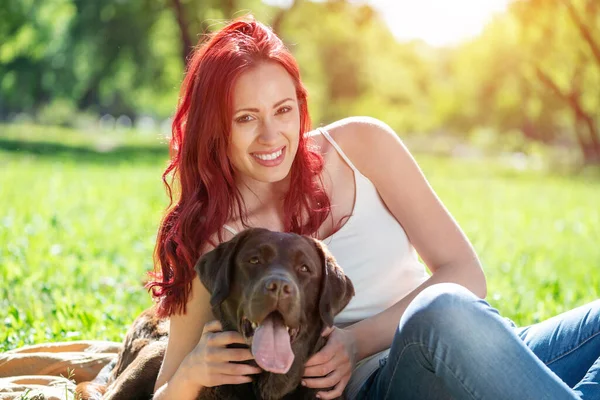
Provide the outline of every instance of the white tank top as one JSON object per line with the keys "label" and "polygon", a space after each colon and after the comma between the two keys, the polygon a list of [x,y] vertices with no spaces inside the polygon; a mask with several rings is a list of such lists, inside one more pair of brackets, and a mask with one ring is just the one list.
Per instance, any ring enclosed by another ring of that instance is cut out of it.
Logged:
{"label": "white tank top", "polygon": [[319,130],[353,171],[355,183],[355,203],[351,215],[339,230],[323,240],[345,273],[353,282],[356,294],[345,309],[334,319],[335,324],[344,326],[372,316],[394,305],[428,278],[425,267],[420,261],[402,226],[390,212],[384,203],[372,182],[357,169],[329,134],[323,128]]}

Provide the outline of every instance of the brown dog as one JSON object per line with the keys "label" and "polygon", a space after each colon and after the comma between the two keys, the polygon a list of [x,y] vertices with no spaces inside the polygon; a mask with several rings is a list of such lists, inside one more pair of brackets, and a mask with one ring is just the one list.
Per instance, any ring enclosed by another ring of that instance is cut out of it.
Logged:
{"label": "brown dog", "polygon": [[[300,386],[305,362],[326,343],[321,334],[325,327],[333,326],[333,317],[346,306],[355,292],[352,284],[320,241],[294,234],[273,232],[265,229],[254,228],[245,230],[200,258],[194,269],[211,295],[211,304],[214,316],[220,320],[224,330],[237,331],[243,335],[254,356],[255,362],[265,371],[254,377],[253,383],[205,388],[197,398],[202,400],[223,399],[258,399],[263,400],[315,398],[316,390]],[[113,369],[105,399],[149,399],[166,346],[165,335],[141,348],[134,347],[139,330],[158,332],[150,310],[141,315],[127,334],[123,351],[118,358],[119,370]]]}

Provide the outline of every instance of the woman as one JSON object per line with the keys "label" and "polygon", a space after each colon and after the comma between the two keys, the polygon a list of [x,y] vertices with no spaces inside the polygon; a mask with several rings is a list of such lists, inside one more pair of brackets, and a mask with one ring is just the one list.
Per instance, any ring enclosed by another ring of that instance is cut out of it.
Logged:
{"label": "woman", "polygon": [[[170,343],[157,381],[154,399],[193,399],[203,387],[250,382],[258,368],[228,362],[252,359],[250,350],[224,348],[229,343],[244,343],[240,334],[223,331],[210,312],[209,294],[192,272],[197,257],[246,227],[260,227],[315,236],[323,240],[354,283],[357,295],[335,321],[335,327],[326,331],[327,345],[307,362],[303,384],[320,390],[317,397],[330,400],[345,391],[350,398],[391,399],[577,399],[600,399],[600,302],[595,302],[533,326],[519,329],[502,317],[485,302],[486,284],[482,268],[470,243],[434,193],[410,154],[391,129],[381,122],[366,118],[346,119],[311,132],[305,93],[295,61],[278,37],[253,18],[241,18],[215,33],[191,58],[173,127],[172,160],[163,177],[173,172],[181,193],[161,224],[156,250],[159,273],[150,285],[163,315],[171,317]],[[432,273],[428,277],[415,249]]]}

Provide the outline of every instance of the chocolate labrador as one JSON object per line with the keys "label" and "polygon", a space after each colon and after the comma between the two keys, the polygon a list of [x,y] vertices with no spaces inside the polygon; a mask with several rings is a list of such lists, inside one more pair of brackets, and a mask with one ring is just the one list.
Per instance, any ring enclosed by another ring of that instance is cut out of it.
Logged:
{"label": "chocolate labrador", "polygon": [[[255,359],[247,362],[257,364],[264,372],[254,376],[252,383],[203,388],[197,400],[253,399],[270,400],[314,399],[317,391],[300,385],[306,360],[324,346],[326,339],[320,336],[325,327],[333,326],[334,316],[346,306],[354,294],[354,287],[322,242],[297,234],[274,232],[259,227],[245,230],[200,258],[194,269],[203,284],[211,294],[210,302],[214,316],[221,322],[224,330],[241,332]],[[165,349],[164,335],[140,348],[133,346],[136,329],[134,324],[125,339],[125,348],[116,361],[122,368],[118,374],[113,366],[107,389],[104,399],[151,399],[152,390],[146,391],[154,384]],[[158,332],[151,310],[137,318],[138,331],[143,327],[146,332]],[[129,364],[121,361],[127,357]]]}

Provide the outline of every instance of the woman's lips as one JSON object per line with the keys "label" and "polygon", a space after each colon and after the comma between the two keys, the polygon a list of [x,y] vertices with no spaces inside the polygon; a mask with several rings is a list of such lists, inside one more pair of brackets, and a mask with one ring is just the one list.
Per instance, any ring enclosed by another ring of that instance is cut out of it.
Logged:
{"label": "woman's lips", "polygon": [[283,162],[285,155],[286,146],[284,146],[278,150],[271,153],[259,152],[261,153],[251,153],[255,161],[259,164],[266,167],[273,167],[277,166]]}

